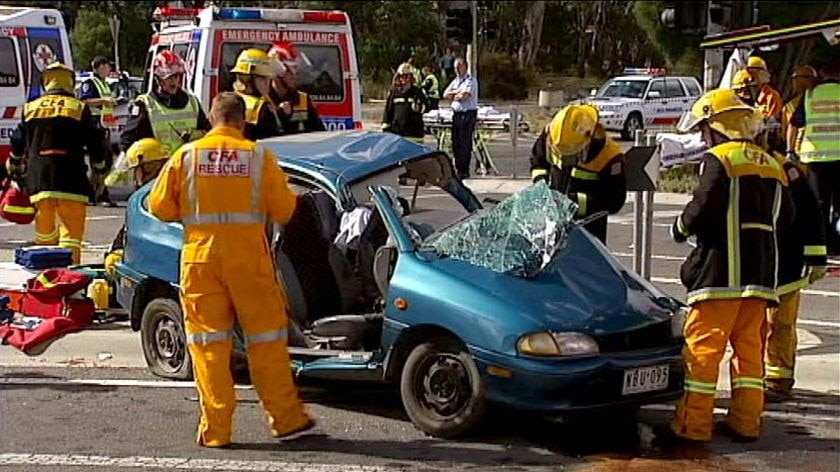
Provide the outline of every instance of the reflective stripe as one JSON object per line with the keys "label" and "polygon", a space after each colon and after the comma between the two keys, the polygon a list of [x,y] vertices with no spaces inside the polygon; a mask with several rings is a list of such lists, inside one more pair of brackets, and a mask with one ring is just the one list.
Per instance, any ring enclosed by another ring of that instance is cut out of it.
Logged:
{"label": "reflective stripe", "polygon": [[681,215],[677,219],[677,229],[679,233],[688,238],[691,234],[685,226]]}
{"label": "reflective stripe", "polygon": [[740,227],[743,229],[756,229],[765,231],[769,232],[773,232],[773,226],[761,223],[742,223]]}
{"label": "reflective stripe", "polygon": [[36,239],[50,240],[53,239],[57,238],[59,235],[59,231],[60,230],[56,229],[55,230],[49,233],[41,233],[35,232]]}
{"label": "reflective stripe", "polygon": [[266,219],[265,215],[261,212],[262,189],[263,173],[264,155],[266,151],[264,149],[261,145],[256,145],[253,155],[253,160],[251,163],[251,173],[250,178],[252,183],[251,204],[251,212],[253,216],[258,217],[265,221]]}
{"label": "reflective stripe", "polygon": [[803,255],[808,256],[827,256],[827,248],[825,245],[815,246],[808,246],[804,246]]}
{"label": "reflective stripe", "polygon": [[424,142],[424,138],[420,137],[413,137],[403,136],[403,138],[407,139],[415,143],[421,144]]}
{"label": "reflective stripe", "polygon": [[220,342],[229,340],[233,338],[233,333],[229,331],[220,331],[218,332],[203,332],[187,334],[186,338],[187,344],[198,344],[202,345],[214,342]]}
{"label": "reflective stripe", "polygon": [[684,389],[687,391],[702,394],[715,395],[716,391],[716,383],[710,383],[693,380],[685,379],[684,382]]}
{"label": "reflective stripe", "polygon": [[599,177],[597,173],[589,171],[576,167],[571,170],[571,177],[576,178],[583,180],[599,180]]}
{"label": "reflective stripe", "polygon": [[728,245],[727,249],[728,257],[728,280],[729,286],[736,287],[741,285],[740,248],[740,235],[739,224],[740,220],[739,211],[740,202],[739,189],[739,179],[735,178],[731,180],[730,186],[729,205],[727,212],[727,229]]}
{"label": "reflective stripe", "polygon": [[146,105],[149,119],[154,136],[166,147],[170,155],[184,144],[181,134],[185,133],[190,135],[190,138],[194,138],[193,134],[197,129],[200,106],[196,97],[190,93],[188,103],[183,109],[170,109],[162,104],[151,95],[145,94],[138,97],[136,100]]}
{"label": "reflective stripe", "polygon": [[287,338],[287,330],[288,329],[284,328],[279,330],[262,333],[255,335],[246,335],[246,340],[249,345],[254,344],[266,343],[270,342],[279,341]]}
{"label": "reflective stripe", "polygon": [[778,295],[775,289],[756,285],[749,285],[742,287],[710,287],[692,291],[687,294],[687,304],[691,305],[700,301],[720,299],[755,298],[761,298],[767,300],[778,302]]}
{"label": "reflective stripe", "polygon": [[773,283],[774,287],[779,285],[779,255],[778,238],[775,233],[778,220],[781,212],[782,194],[782,188],[780,182],[775,185],[774,199],[772,211],[774,237],[773,240],[773,248],[775,267],[773,274],[774,276]]}
{"label": "reflective stripe", "polygon": [[51,288],[55,286],[56,284],[47,279],[46,276],[42,273],[36,277],[36,279],[43,287],[47,288]]}
{"label": "reflective stripe", "polygon": [[266,217],[262,215],[246,213],[214,213],[210,214],[204,214],[185,216],[182,219],[182,223],[191,225],[196,224],[262,224],[266,222]]}
{"label": "reflective stripe", "polygon": [[735,377],[732,381],[732,389],[753,389],[764,390],[764,378],[744,377]]}
{"label": "reflective stripe", "polygon": [[587,213],[588,199],[588,195],[584,193],[577,193],[577,201],[578,205],[577,216],[585,216]]}
{"label": "reflective stripe", "polygon": [[86,195],[75,194],[66,192],[56,191],[41,191],[31,196],[30,200],[33,204],[46,199],[54,199],[76,201],[84,203],[88,203],[88,196]]}
{"label": "reflective stripe", "polygon": [[532,179],[540,176],[547,175],[548,175],[548,170],[540,168],[536,168],[531,170],[531,175]]}
{"label": "reflective stripe", "polygon": [[[103,99],[108,98],[112,98],[112,92],[107,82],[102,80],[97,76],[94,75],[91,79],[98,92],[99,97]],[[113,107],[106,105],[99,106],[91,106],[90,108],[93,115],[97,116],[101,115],[102,119],[106,121],[112,117],[114,111]]]}
{"label": "reflective stripe", "polygon": [[65,247],[76,248],[81,248],[82,246],[82,241],[78,239],[66,238],[61,238],[59,242],[59,246]]}
{"label": "reflective stripe", "polygon": [[788,368],[769,365],[765,365],[765,378],[770,379],[788,379],[793,378],[794,373],[793,369]]}
{"label": "reflective stripe", "polygon": [[20,214],[35,214],[35,208],[31,206],[27,206],[5,205],[2,210],[9,213]]}
{"label": "reflective stripe", "polygon": [[806,163],[817,162],[827,162],[840,160],[840,83],[826,83],[818,86],[806,93],[804,102],[806,115],[806,123],[803,129],[803,136],[800,151],[801,160]]}
{"label": "reflective stripe", "polygon": [[792,282],[782,285],[777,288],[777,293],[779,296],[786,295],[795,291],[800,290],[808,286],[810,282],[808,277],[804,277]]}

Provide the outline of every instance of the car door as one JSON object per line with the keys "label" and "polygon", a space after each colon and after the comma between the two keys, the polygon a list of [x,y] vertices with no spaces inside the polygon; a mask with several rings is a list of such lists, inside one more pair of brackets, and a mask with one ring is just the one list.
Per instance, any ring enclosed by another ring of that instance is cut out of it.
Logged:
{"label": "car door", "polygon": [[675,78],[665,78],[666,98],[666,103],[661,122],[662,126],[675,126],[684,110],[688,109],[694,101],[688,95],[679,79]]}
{"label": "car door", "polygon": [[652,127],[661,126],[663,120],[667,119],[667,114],[666,110],[667,104],[667,95],[665,79],[660,78],[651,80],[644,101],[644,107],[643,116],[645,123],[645,127]]}

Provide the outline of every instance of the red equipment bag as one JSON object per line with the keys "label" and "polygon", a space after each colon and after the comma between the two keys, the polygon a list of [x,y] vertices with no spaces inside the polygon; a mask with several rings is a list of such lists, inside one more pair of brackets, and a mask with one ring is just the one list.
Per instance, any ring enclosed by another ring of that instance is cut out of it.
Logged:
{"label": "red equipment bag", "polygon": [[6,179],[0,186],[0,216],[10,222],[24,225],[29,224],[34,220],[36,211],[30,200],[28,192],[10,179]]}
{"label": "red equipment bag", "polygon": [[18,311],[26,317],[22,322],[0,323],[0,342],[11,345],[28,355],[40,355],[53,342],[67,334],[83,330],[92,324],[95,313],[94,301],[76,294],[90,284],[91,278],[86,274],[65,269],[50,269],[27,281],[27,291],[20,299]]}

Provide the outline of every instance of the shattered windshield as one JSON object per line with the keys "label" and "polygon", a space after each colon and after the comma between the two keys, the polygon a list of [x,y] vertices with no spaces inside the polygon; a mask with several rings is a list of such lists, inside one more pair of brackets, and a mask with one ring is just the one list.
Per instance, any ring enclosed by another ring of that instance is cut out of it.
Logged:
{"label": "shattered windshield", "polygon": [[535,275],[550,262],[554,254],[565,245],[578,205],[561,193],[550,189],[545,182],[539,182],[507,198],[491,209],[477,214],[460,222],[430,238],[426,243],[426,247],[435,250],[438,254],[498,272],[527,278]]}

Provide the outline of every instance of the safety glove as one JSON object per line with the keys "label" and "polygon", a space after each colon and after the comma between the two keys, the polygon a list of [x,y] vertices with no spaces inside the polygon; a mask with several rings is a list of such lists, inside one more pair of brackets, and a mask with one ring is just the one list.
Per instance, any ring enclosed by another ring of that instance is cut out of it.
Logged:
{"label": "safety glove", "polygon": [[810,266],[808,271],[808,275],[809,283],[814,283],[822,279],[826,276],[827,272],[827,266]]}
{"label": "safety glove", "polygon": [[673,240],[678,243],[683,243],[687,241],[687,237],[679,229],[679,216],[674,221],[674,222],[671,226],[670,230],[670,234]]}

